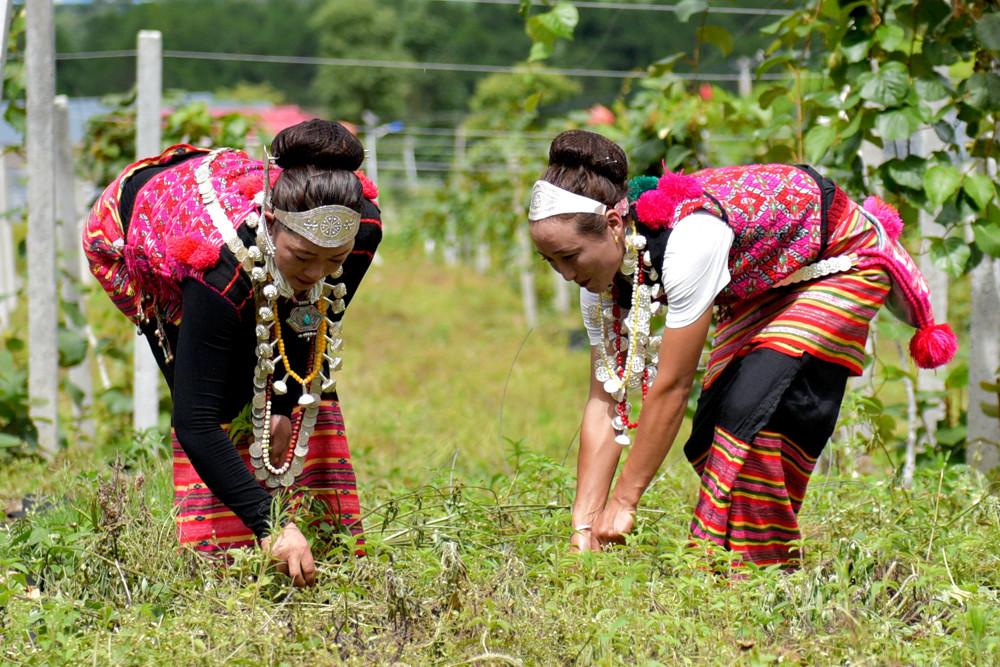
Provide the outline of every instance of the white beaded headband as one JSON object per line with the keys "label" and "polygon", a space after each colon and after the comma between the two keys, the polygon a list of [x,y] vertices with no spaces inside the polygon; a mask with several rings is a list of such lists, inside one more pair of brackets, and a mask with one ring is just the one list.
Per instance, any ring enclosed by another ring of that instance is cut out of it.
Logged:
{"label": "white beaded headband", "polygon": [[535,221],[562,214],[568,214],[589,213],[603,215],[610,210],[615,210],[624,216],[628,210],[628,204],[627,199],[623,198],[612,208],[595,200],[569,191],[559,187],[547,181],[540,180],[535,182],[532,188],[528,217],[529,221]]}

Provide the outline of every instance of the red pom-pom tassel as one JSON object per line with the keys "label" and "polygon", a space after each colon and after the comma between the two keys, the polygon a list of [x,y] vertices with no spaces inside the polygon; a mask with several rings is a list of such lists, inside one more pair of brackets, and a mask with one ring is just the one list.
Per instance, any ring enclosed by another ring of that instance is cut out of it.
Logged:
{"label": "red pom-pom tassel", "polygon": [[951,361],[955,354],[958,346],[956,336],[948,323],[928,326],[918,330],[912,338],[909,346],[911,355],[919,367],[927,369],[939,367]]}
{"label": "red pom-pom tassel", "polygon": [[364,197],[371,201],[375,201],[378,197],[379,193],[376,184],[368,178],[363,171],[359,170],[355,172],[355,173],[361,183]]}
{"label": "red pom-pom tassel", "polygon": [[221,249],[203,239],[189,235],[180,237],[169,238],[166,243],[168,255],[196,270],[206,270],[212,267],[217,263]]}
{"label": "red pom-pom tassel", "polygon": [[239,191],[245,199],[252,199],[257,193],[261,191],[263,184],[263,179],[257,174],[246,174],[237,179],[236,183]]}

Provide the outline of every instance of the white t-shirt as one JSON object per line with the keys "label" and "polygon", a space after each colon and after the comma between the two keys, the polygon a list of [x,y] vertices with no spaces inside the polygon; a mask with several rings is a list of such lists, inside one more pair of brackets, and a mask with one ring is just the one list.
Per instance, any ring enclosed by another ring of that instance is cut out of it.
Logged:
{"label": "white t-shirt", "polygon": [[[684,218],[675,225],[667,241],[660,276],[661,286],[667,299],[667,309],[665,324],[666,328],[680,328],[695,322],[714,301],[719,292],[730,282],[728,259],[734,236],[730,227],[720,219],[707,213],[695,213]],[[601,326],[598,295],[581,288],[580,305],[591,345],[599,345],[601,341]]]}

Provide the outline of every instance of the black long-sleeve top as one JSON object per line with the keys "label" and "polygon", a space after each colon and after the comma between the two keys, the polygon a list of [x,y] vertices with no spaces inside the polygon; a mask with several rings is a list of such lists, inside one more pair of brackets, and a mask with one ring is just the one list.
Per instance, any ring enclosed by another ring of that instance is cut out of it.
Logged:
{"label": "black long-sleeve top", "polygon": [[[223,297],[207,286],[190,278],[183,283],[182,319],[177,338],[173,368],[173,424],[177,438],[195,469],[210,490],[235,513],[258,536],[265,534],[270,513],[271,496],[250,473],[221,425],[233,422],[253,396],[253,371],[256,363],[255,308],[252,298],[238,311]],[[309,366],[310,342],[298,338],[286,325],[284,332],[286,352],[292,367],[302,375]],[[290,382],[288,394],[272,398],[272,415],[290,415],[292,407],[301,394],[301,386]],[[291,309],[288,303],[279,303],[279,315],[283,322]]]}
{"label": "black long-sleeve top", "polygon": [[[179,327],[165,326],[166,337],[175,357],[170,364],[157,344],[152,325],[143,328],[173,396],[173,425],[178,441],[209,490],[233,511],[259,539],[269,531],[271,496],[249,471],[223,427],[238,416],[253,397],[253,373],[256,363],[256,309],[251,280],[224,245],[217,266],[204,274],[203,281],[188,279],[182,283],[182,319]],[[349,304],[370,264],[381,238],[380,212],[373,202],[364,200],[362,220],[354,248],[345,263],[343,275],[330,283],[343,282],[347,289],[345,304]],[[293,369],[304,376],[313,353],[313,341],[300,338],[284,323],[294,304],[279,298],[278,313],[282,323],[286,354]],[[289,416],[302,391],[301,385],[290,380],[288,394],[272,397],[272,414]],[[130,212],[133,194],[149,179],[145,169],[123,198],[120,210]],[[254,233],[244,225],[237,230],[245,245],[253,241]],[[323,395],[324,399],[336,398],[335,391]],[[333,321],[339,321],[344,313],[330,316]],[[280,363],[275,373],[280,376],[284,369]]]}

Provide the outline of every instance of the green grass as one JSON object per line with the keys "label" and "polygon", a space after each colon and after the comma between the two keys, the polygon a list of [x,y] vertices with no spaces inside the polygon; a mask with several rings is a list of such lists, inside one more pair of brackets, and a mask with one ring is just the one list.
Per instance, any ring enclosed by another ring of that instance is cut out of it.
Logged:
{"label": "green grass", "polygon": [[[0,502],[34,493],[50,506],[0,529],[0,661],[16,664],[476,664],[802,664],[1000,664],[1000,498],[984,479],[965,467],[925,463],[908,493],[892,486],[891,469],[877,458],[860,477],[850,465],[814,477],[801,515],[807,556],[803,568],[792,573],[747,568],[729,577],[726,566],[684,546],[697,480],[676,448],[641,507],[638,529],[628,545],[605,554],[569,555],[566,550],[575,461],[575,436],[586,385],[587,351],[567,349],[567,334],[577,320],[551,317],[530,334],[524,329],[514,285],[505,279],[437,267],[388,239],[384,263],[373,268],[345,324],[347,355],[340,385],[348,433],[361,485],[370,556],[356,560],[336,540],[318,549],[320,584],[311,590],[294,590],[255,552],[240,553],[227,568],[177,550],[173,530],[169,463],[119,435],[90,450],[74,449],[52,465],[22,458],[0,468]],[[118,472],[110,465],[118,456],[126,467]]]}
{"label": "green grass", "polygon": [[588,352],[567,350],[568,333],[577,319],[546,320],[537,331],[529,331],[524,325],[519,298],[504,278],[480,276],[469,270],[441,271],[430,266],[419,256],[397,251],[385,263],[371,268],[346,324],[347,346],[340,393],[352,447],[361,455],[361,472],[384,475],[388,469],[423,478],[427,470],[455,463],[462,472],[511,472],[505,453],[512,441],[530,442],[532,449],[562,459],[573,440],[585,396]]}

